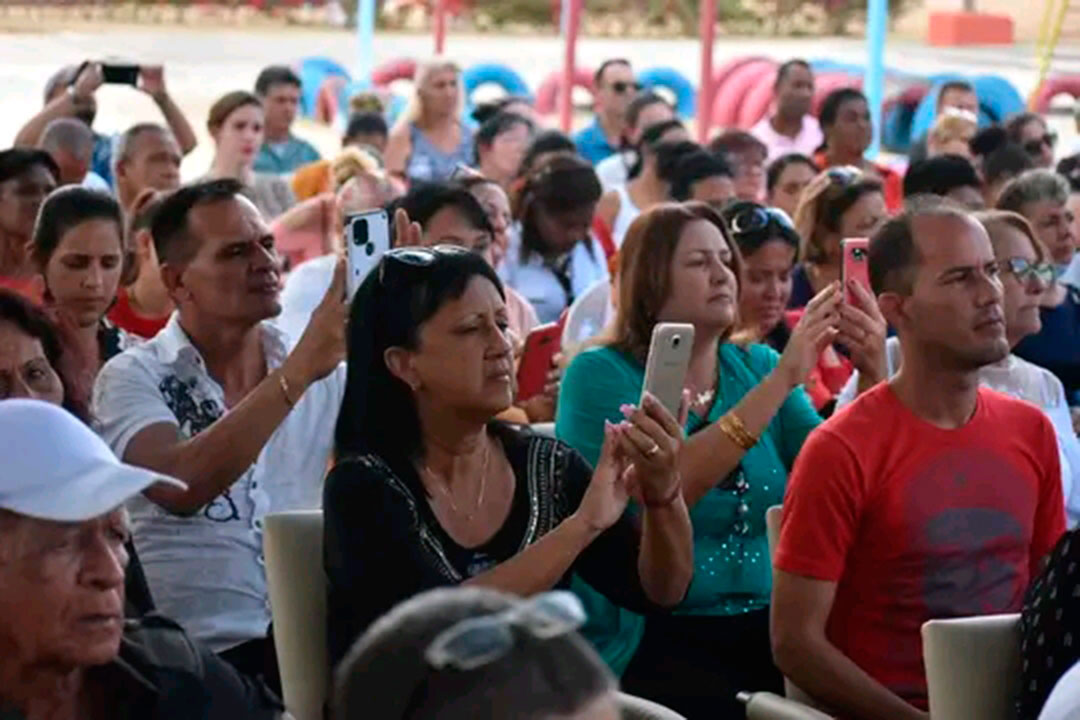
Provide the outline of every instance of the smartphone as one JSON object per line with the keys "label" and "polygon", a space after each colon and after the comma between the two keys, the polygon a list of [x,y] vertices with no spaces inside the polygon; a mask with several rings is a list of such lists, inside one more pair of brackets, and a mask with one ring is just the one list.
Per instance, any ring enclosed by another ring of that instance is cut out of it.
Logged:
{"label": "smartphone", "polygon": [[378,264],[382,257],[391,248],[389,216],[383,208],[346,216],[344,222],[347,263],[347,293],[350,301],[367,276]]}
{"label": "smartphone", "polygon": [[642,392],[642,402],[646,393],[653,394],[674,417],[678,418],[689,365],[694,336],[694,326],[689,324],[671,323],[659,323],[653,329],[645,374],[645,380]]}
{"label": "smartphone", "polygon": [[104,63],[102,66],[103,79],[106,84],[124,84],[133,86],[137,85],[141,66],[133,64],[120,64]]}
{"label": "smartphone", "polygon": [[542,392],[547,380],[547,376],[551,369],[555,355],[561,350],[561,338],[563,330],[563,321],[538,326],[529,333],[525,340],[523,353],[518,366],[517,378],[518,386],[518,401],[524,401]]}
{"label": "smartphone", "polygon": [[852,280],[866,288],[867,292],[872,293],[869,276],[868,261],[868,248],[869,240],[865,238],[847,238],[842,241],[842,278],[845,303],[852,304],[856,301],[849,285]]}

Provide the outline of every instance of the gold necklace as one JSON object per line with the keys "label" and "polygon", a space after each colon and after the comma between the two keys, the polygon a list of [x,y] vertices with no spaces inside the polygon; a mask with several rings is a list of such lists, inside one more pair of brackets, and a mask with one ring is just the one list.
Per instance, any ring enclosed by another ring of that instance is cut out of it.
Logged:
{"label": "gold necklace", "polygon": [[475,505],[472,511],[461,512],[457,506],[452,495],[448,489],[449,483],[445,476],[441,476],[433,470],[425,463],[422,468],[449,503],[455,514],[462,514],[470,523],[482,505],[484,500],[490,457],[490,443],[485,436],[485,449],[481,472],[481,479],[480,488]]}

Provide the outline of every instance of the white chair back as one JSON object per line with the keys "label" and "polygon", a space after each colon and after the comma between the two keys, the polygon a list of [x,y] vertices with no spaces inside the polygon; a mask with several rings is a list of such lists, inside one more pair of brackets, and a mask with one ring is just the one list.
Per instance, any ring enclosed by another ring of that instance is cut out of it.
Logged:
{"label": "white chair back", "polygon": [[328,695],[330,680],[326,639],[326,586],[323,562],[323,515],[321,510],[287,512],[268,515],[265,520],[264,550],[266,559],[267,580],[272,611],[274,637],[286,708],[296,720],[322,720],[324,704]]}
{"label": "white chair back", "polygon": [[664,706],[649,700],[624,693],[618,693],[618,703],[622,720],[687,720],[684,716]]}
{"label": "white chair back", "polygon": [[584,291],[572,304],[568,310],[561,339],[562,350],[569,358],[576,354],[584,344],[602,331],[613,316],[610,297],[611,291],[610,280],[606,278],[596,282]]}
{"label": "white chair back", "polygon": [[922,625],[923,654],[927,676],[930,714],[934,720],[1014,720],[1021,672],[1019,614],[1008,614],[929,621]]}
{"label": "white chair back", "polygon": [[746,720],[830,720],[830,716],[804,704],[767,692],[741,693],[738,698],[746,704]]}

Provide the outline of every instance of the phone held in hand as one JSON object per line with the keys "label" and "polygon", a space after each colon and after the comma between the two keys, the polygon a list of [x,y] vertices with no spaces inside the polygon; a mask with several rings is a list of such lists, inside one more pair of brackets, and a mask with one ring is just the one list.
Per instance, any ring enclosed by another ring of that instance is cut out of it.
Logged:
{"label": "phone held in hand", "polygon": [[855,304],[854,295],[849,284],[853,281],[864,287],[868,293],[872,294],[869,276],[868,261],[868,250],[869,240],[865,238],[847,238],[842,241],[842,277],[844,297],[844,302],[848,304]]}
{"label": "phone held in hand", "polygon": [[642,396],[643,402],[645,393],[653,395],[674,417],[678,418],[684,388],[688,371],[694,336],[694,325],[675,323],[659,323],[654,327],[646,367]]}
{"label": "phone held in hand", "polygon": [[390,250],[391,246],[390,224],[388,215],[383,208],[346,216],[344,220],[346,253],[347,257],[347,293],[350,301],[367,276],[378,264],[384,254]]}
{"label": "phone held in hand", "polygon": [[102,74],[104,82],[108,84],[122,84],[134,86],[137,85],[140,72],[140,66],[135,64],[104,63],[102,66]]}
{"label": "phone held in hand", "polygon": [[563,330],[563,318],[559,322],[538,326],[531,331],[526,338],[517,374],[518,390],[518,401],[524,401],[543,392],[548,374],[552,368],[555,356],[561,349],[561,338]]}

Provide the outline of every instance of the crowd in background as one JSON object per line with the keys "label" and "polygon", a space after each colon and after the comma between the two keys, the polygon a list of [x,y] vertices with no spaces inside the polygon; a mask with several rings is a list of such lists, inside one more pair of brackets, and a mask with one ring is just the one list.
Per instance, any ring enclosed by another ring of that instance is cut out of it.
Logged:
{"label": "crowd in background", "polygon": [[[801,59],[780,66],[771,113],[749,131],[724,129],[700,145],[663,95],[639,87],[630,60],[609,59],[595,72],[595,117],[572,137],[546,127],[527,98],[505,97],[464,116],[459,68],[442,58],[419,65],[408,107],[391,121],[374,94],[355,97],[338,155],[325,158],[294,132],[302,83],[288,66],[267,67],[247,89],[222,95],[205,120],[216,150],[207,171],[182,184],[180,161],[197,143],[189,121],[168,92],[163,67],[141,66],[136,86],[160,107],[164,124],[137,124],[112,137],[93,129],[102,64],[64,67],[48,81],[42,106],[0,155],[0,718],[278,717],[284,712],[263,543],[269,514],[322,509],[326,587],[328,662],[335,669],[334,718],[616,718],[636,696],[695,719],[743,717],[738,692],[783,691],[785,678],[840,718],[928,718],[920,629],[926,619],[1023,612],[1019,718],[1038,719],[1048,696],[1080,688],[1078,587],[1080,480],[1080,155],[1060,156],[1045,119],[1029,112],[980,128],[976,90],[962,80],[941,87],[935,123],[904,159],[866,160],[873,133],[866,96],[839,88],[811,115],[815,74]],[[642,390],[653,330],[661,322],[694,326],[682,406],[676,413]],[[392,244],[348,298],[347,219],[385,208]],[[555,326],[561,339],[534,394],[519,393],[518,370],[533,334]],[[845,274],[845,239],[867,238],[868,285]],[[765,511],[782,506],[779,542],[770,549]]]}

